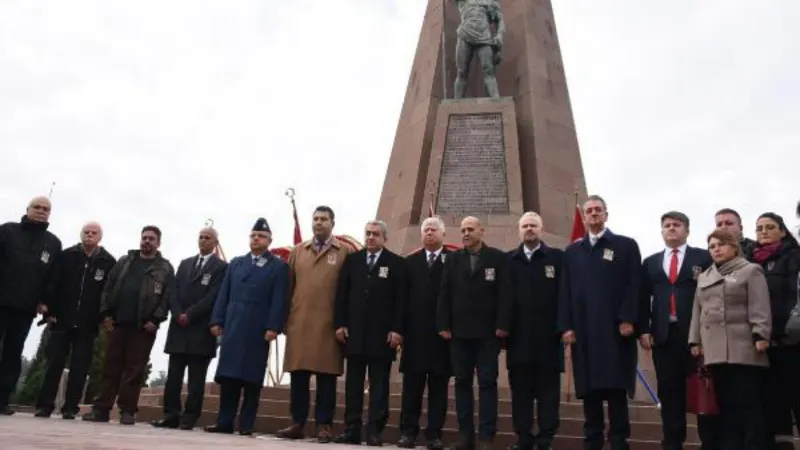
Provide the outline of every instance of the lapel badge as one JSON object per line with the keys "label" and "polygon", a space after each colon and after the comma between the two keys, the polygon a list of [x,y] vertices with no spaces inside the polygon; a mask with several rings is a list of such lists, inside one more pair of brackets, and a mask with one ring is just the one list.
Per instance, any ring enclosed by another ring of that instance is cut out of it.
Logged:
{"label": "lapel badge", "polygon": [[327,256],[327,263],[331,265],[335,265],[337,262],[337,254],[335,253],[329,253]]}
{"label": "lapel badge", "polygon": [[769,261],[766,266],[766,270],[769,272],[770,272],[774,269],[775,265],[775,261]]}
{"label": "lapel badge", "polygon": [[201,285],[205,286],[209,285],[210,280],[211,278],[211,274],[207,273],[204,273],[201,280]]}
{"label": "lapel badge", "polygon": [[385,266],[379,268],[379,272],[378,276],[381,278],[388,278],[389,270],[389,268]]}
{"label": "lapel badge", "polygon": [[100,269],[95,270],[94,279],[96,281],[102,281],[104,277],[104,271]]}
{"label": "lapel badge", "polygon": [[161,295],[162,293],[162,284],[159,282],[155,282],[154,285],[154,293],[157,295]]}
{"label": "lapel badge", "polygon": [[50,254],[45,250],[43,250],[41,254],[40,259],[42,263],[46,264],[49,262]]}
{"label": "lapel badge", "polygon": [[545,274],[547,278],[555,278],[555,270],[554,266],[550,265],[546,265],[548,266],[545,266]]}
{"label": "lapel badge", "polygon": [[446,259],[446,254],[444,253],[440,253],[441,262],[444,264]]}
{"label": "lapel badge", "polygon": [[614,253],[612,249],[604,249],[603,258],[604,259],[608,261],[613,261],[614,257]]}
{"label": "lapel badge", "polygon": [[263,257],[259,257],[259,258],[256,263],[257,266],[260,267],[264,267],[267,261],[267,259]]}
{"label": "lapel badge", "polygon": [[702,267],[698,266],[692,266],[693,279],[696,280],[697,280],[702,272]]}
{"label": "lapel badge", "polygon": [[495,281],[495,269],[493,268],[486,268],[485,271],[485,280],[488,281]]}

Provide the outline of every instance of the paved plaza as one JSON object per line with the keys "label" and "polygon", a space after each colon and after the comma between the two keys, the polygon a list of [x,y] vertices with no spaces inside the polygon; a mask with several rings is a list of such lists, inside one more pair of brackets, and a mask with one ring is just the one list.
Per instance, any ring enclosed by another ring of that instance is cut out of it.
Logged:
{"label": "paved plaza", "polygon": [[80,420],[66,421],[57,416],[47,419],[34,418],[31,414],[18,413],[12,416],[0,416],[0,450],[43,450],[47,449],[70,450],[171,450],[175,449],[208,450],[232,449],[241,450],[253,449],[296,450],[320,447],[310,442],[286,442],[270,436],[247,437],[209,434],[197,429],[193,431],[169,430],[156,429],[145,423],[138,423],[133,426],[124,426],[114,422],[102,424],[84,422]]}

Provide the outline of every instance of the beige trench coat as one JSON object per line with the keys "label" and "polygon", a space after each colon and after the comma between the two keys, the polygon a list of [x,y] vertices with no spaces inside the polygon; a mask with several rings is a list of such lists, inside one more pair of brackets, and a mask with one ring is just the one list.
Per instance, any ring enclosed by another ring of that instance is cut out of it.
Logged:
{"label": "beige trench coat", "polygon": [[343,359],[338,342],[335,337],[334,322],[334,304],[338,282],[339,273],[349,249],[334,237],[323,253],[318,253],[311,240],[294,247],[289,259],[292,292],[285,331],[286,341],[284,360],[284,370],[288,372],[301,370],[338,375],[343,374]]}
{"label": "beige trench coat", "polygon": [[705,365],[723,363],[762,366],[769,366],[766,352],[758,353],[755,348],[755,334],[769,341],[771,335],[771,312],[769,292],[762,269],[758,264],[749,263],[743,267],[730,273],[727,277],[719,273],[714,265],[701,274],[698,280],[689,335],[689,343],[702,345]]}

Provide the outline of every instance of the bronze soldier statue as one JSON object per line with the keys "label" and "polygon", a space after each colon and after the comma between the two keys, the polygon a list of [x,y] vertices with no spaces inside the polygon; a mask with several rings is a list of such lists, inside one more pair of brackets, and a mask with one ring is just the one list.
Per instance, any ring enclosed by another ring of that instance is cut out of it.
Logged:
{"label": "bronze soldier statue", "polygon": [[[506,26],[501,13],[498,0],[455,0],[459,10],[461,22],[457,30],[456,57],[457,74],[454,90],[454,99],[460,99],[464,97],[469,69],[473,56],[477,54],[484,77],[484,83],[487,97],[500,98],[495,73],[495,68],[502,60],[501,53]],[[492,23],[496,26],[495,36],[492,35]]]}

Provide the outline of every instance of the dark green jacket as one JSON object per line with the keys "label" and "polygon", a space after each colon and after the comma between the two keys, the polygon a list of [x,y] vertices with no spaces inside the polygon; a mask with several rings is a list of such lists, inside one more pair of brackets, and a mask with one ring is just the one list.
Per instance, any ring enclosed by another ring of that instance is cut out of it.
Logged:
{"label": "dark green jacket", "polygon": [[[168,318],[168,300],[172,289],[174,289],[175,271],[170,262],[158,252],[152,265],[146,272],[140,292],[139,311],[140,324],[151,322],[157,325]],[[139,257],[139,250],[130,250],[127,255],[122,256],[111,271],[101,297],[101,305],[102,317],[109,317],[114,318],[118,307],[119,292],[132,260]]]}

